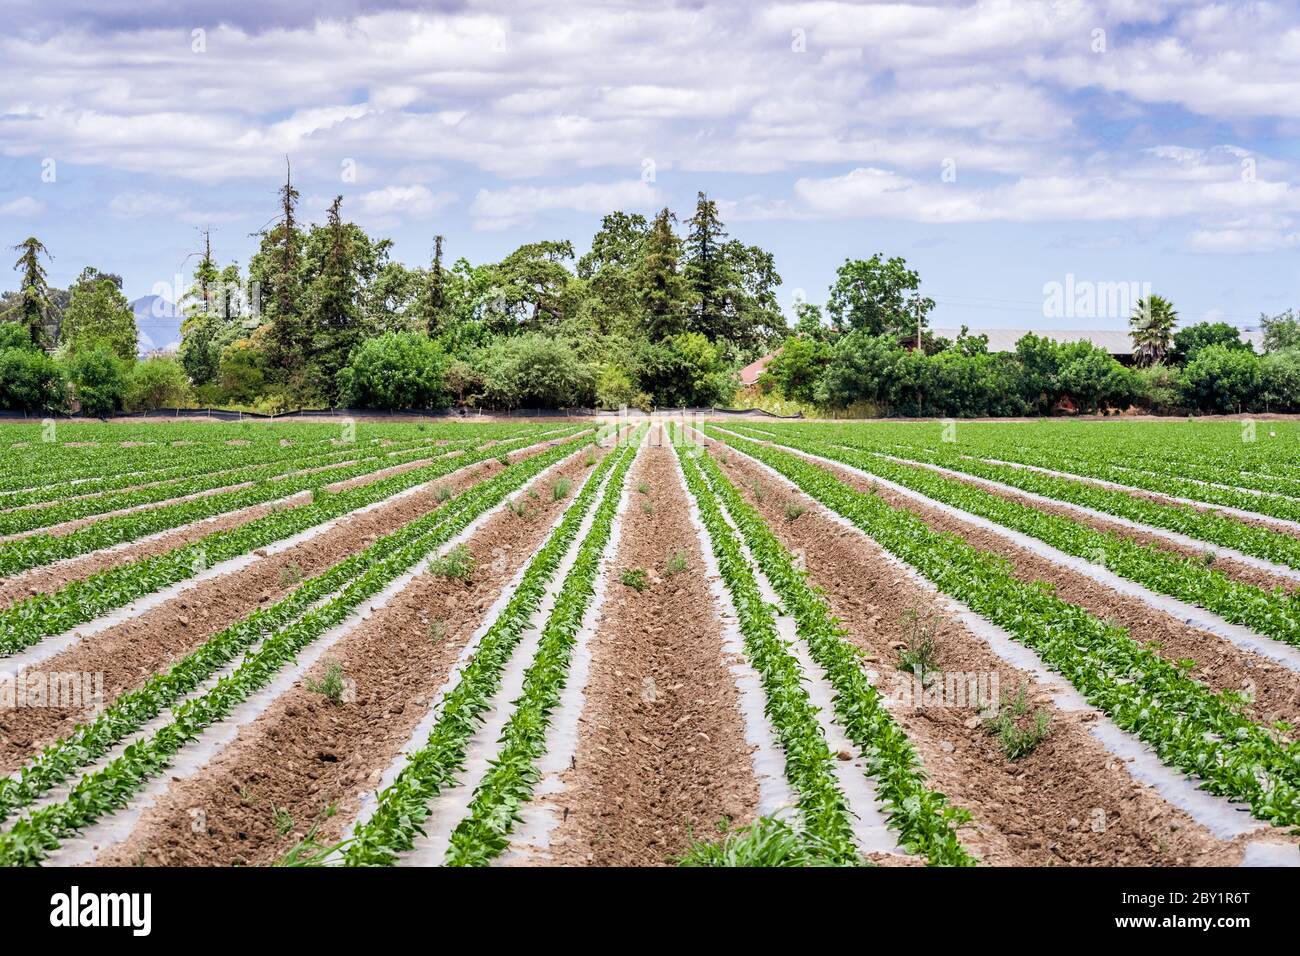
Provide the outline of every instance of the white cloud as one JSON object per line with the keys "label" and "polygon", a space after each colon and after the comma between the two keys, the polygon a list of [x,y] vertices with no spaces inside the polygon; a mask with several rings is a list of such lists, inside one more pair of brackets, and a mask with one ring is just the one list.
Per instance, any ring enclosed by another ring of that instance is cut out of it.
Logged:
{"label": "white cloud", "polygon": [[363,214],[373,216],[399,214],[410,216],[426,216],[443,208],[455,199],[455,194],[450,192],[434,193],[424,185],[395,185],[363,193],[356,198]]}
{"label": "white cloud", "polygon": [[[741,218],[891,217],[936,222],[1185,220],[1190,248],[1277,244],[1297,230],[1293,163],[1249,149],[1250,140],[1283,141],[1300,115],[1300,10],[1277,3],[1223,2],[1208,6],[1171,0],[1011,0],[767,3],[720,2],[698,6],[481,2],[434,12],[351,7],[320,19],[265,15],[266,29],[255,29],[258,10],[207,31],[207,53],[192,53],[188,28],[145,28],[98,34],[85,25],[0,35],[0,155],[38,157],[132,175],[141,187],[105,203],[116,217],[171,216],[186,222],[218,220],[171,197],[175,178],[203,183],[278,184],[288,154],[298,178],[324,194],[345,159],[356,161],[361,191],[348,202],[372,227],[440,213],[460,195],[476,195],[469,210],[479,228],[503,229],[555,210],[650,209],[663,201],[656,189],[635,179],[647,159],[662,173],[769,177],[735,185],[728,208]],[[1209,148],[1182,110],[1223,121],[1244,144]],[[1106,29],[1106,52],[1092,52],[1093,29]],[[958,172],[955,184],[939,180],[948,159]],[[791,44],[796,30],[807,40],[803,53]],[[170,24],[145,10],[136,20]]]}
{"label": "white cloud", "polygon": [[1273,229],[1221,229],[1217,230],[1194,230],[1189,237],[1188,247],[1193,252],[1216,254],[1244,254],[1261,253],[1294,248],[1300,244],[1300,232],[1285,232]]}
{"label": "white cloud", "polygon": [[655,187],[641,181],[625,181],[606,183],[587,183],[575,186],[559,187],[516,186],[499,190],[483,189],[478,192],[470,210],[478,229],[503,229],[529,222],[540,213],[551,211],[572,211],[601,214],[617,209],[649,211],[663,202]]}
{"label": "white cloud", "polygon": [[134,192],[115,195],[108,203],[108,212],[114,217],[128,219],[159,216],[175,216],[188,209],[188,204],[179,198],[151,192]]}
{"label": "white cloud", "polygon": [[[839,176],[798,178],[789,202],[750,205],[749,214],[755,218],[889,218],[938,223],[985,222],[1058,222],[1218,220],[1222,228],[1217,232],[1203,230],[1191,245],[1207,249],[1221,232],[1220,242],[1247,245],[1250,237],[1262,244],[1266,236],[1278,236],[1300,211],[1300,192],[1281,180],[1243,179],[1235,160],[1240,150],[1227,146],[1211,150],[1192,150],[1167,147],[1147,153],[1146,162],[1102,176],[1089,174],[1030,176],[992,185],[971,180],[942,181],[938,175],[923,180],[878,167],[860,167]],[[1226,155],[1232,162],[1211,161]]]}
{"label": "white cloud", "polygon": [[42,201],[29,196],[22,196],[4,203],[0,205],[0,216],[19,218],[28,218],[38,216],[45,212],[46,204]]}

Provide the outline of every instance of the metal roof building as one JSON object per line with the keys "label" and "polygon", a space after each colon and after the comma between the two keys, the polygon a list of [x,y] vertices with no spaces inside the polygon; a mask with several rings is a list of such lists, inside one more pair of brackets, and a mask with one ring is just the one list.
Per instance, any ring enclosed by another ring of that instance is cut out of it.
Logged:
{"label": "metal roof building", "polygon": [[[1008,329],[968,329],[968,335],[988,335],[988,350],[993,353],[1015,351],[1017,340],[1030,333],[1061,343],[1085,340],[1119,358],[1130,358],[1133,353],[1132,341],[1128,330],[1052,330]],[[1257,352],[1262,349],[1263,331],[1248,330],[1240,332],[1241,339],[1254,345]],[[936,328],[930,330],[935,336],[955,340],[960,333],[960,329]]]}

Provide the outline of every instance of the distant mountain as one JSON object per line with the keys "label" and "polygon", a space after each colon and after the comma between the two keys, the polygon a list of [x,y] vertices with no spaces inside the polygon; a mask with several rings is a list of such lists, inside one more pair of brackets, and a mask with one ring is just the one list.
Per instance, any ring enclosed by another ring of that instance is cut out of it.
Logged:
{"label": "distant mountain", "polygon": [[179,348],[181,337],[180,327],[181,319],[176,313],[175,305],[160,295],[147,295],[131,302],[138,331],[138,351],[142,354],[157,350],[174,351]]}

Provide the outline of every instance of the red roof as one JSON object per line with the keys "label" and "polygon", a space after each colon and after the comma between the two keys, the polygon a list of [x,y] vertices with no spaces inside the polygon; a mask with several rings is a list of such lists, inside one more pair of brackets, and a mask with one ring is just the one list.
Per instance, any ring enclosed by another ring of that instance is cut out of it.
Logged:
{"label": "red roof", "polygon": [[774,352],[767,355],[744,367],[739,373],[742,386],[749,386],[755,384],[769,363],[779,354],[780,348]]}

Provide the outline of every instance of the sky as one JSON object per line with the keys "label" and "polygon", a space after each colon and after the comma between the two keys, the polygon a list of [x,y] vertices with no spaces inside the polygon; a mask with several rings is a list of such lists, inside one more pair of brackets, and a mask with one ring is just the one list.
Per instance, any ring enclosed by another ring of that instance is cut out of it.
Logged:
{"label": "sky", "polygon": [[[774,252],[786,309],[799,299],[820,303],[844,259],[903,255],[936,305],[931,324],[943,328],[1124,328],[1128,305],[1116,286],[1170,297],[1184,322],[1222,319],[1244,327],[1300,303],[1296,263],[1300,242],[1300,3],[1152,0],[984,0],[949,2],[692,3],[324,0],[206,3],[6,0],[7,26],[0,40],[0,243],[7,247],[35,234],[51,249],[50,280],[65,286],[87,265],[122,275],[129,298],[184,288],[208,227],[217,259],[245,264],[273,217],[287,159],[302,195],[301,216],[318,222],[336,194],[348,218],[393,241],[396,259],[425,266],[440,232],[449,258],[494,261],[526,241],[571,238],[581,254],[605,212],[673,210],[686,219],[700,190],[718,201],[731,236]],[[0,290],[17,282],[1,261]]]}

